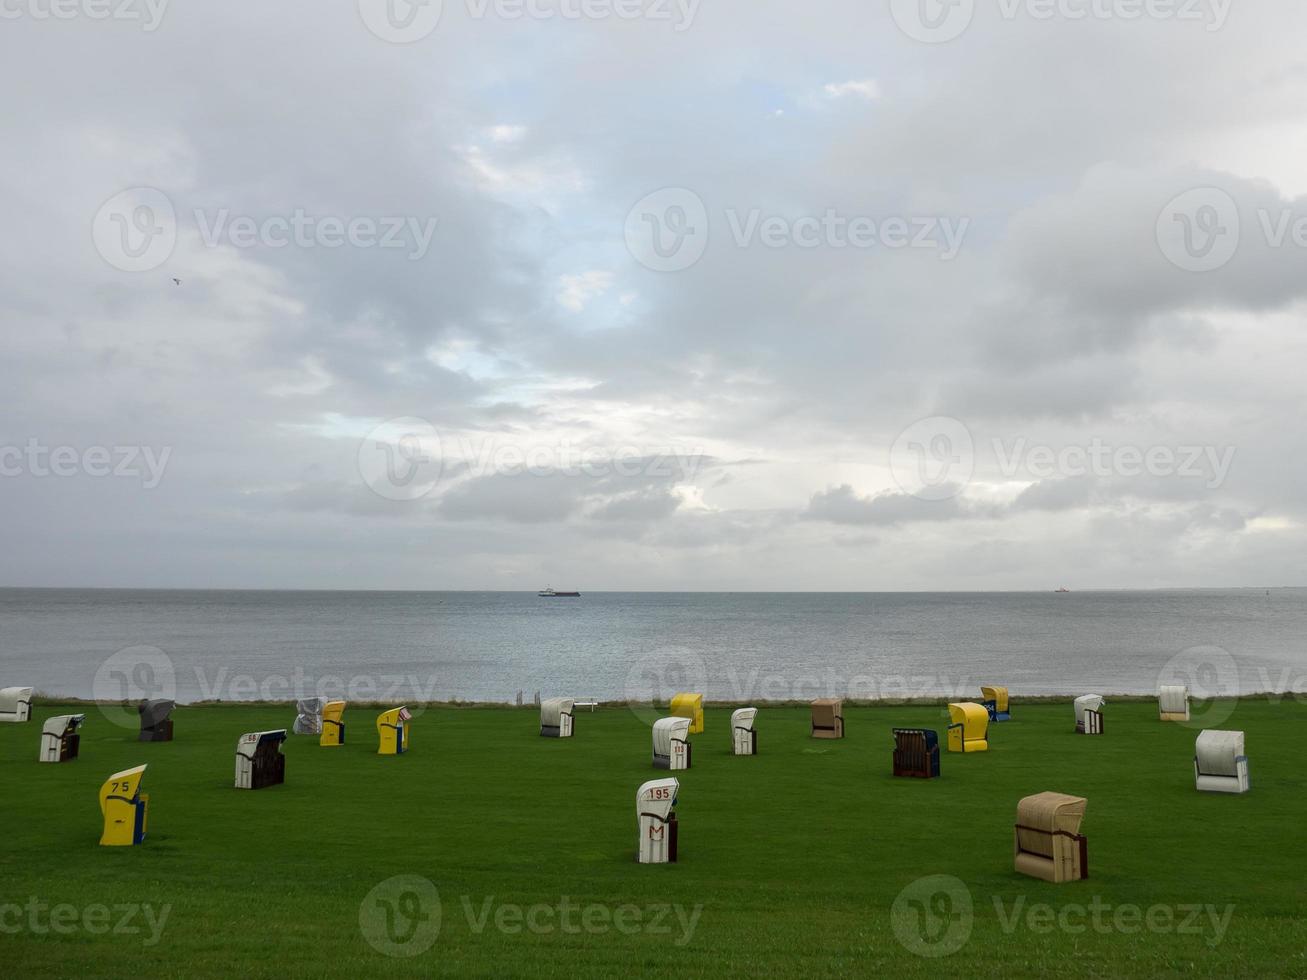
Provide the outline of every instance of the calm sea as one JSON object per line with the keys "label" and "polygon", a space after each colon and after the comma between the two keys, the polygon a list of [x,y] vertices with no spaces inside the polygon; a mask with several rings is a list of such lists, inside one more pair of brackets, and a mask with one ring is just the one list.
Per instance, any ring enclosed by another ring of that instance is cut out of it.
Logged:
{"label": "calm sea", "polygon": [[974,696],[980,683],[1007,684],[1014,694],[1153,693],[1161,679],[1187,682],[1200,694],[1307,689],[1307,589],[1038,593],[859,594],[851,593],[589,593],[578,599],[544,599],[532,593],[87,590],[0,589],[0,686],[31,685],[43,692],[85,697],[175,696],[177,700],[287,698],[317,693],[373,700],[514,700],[518,691],[608,700],[688,689],[731,700],[804,699],[833,693],[857,697]]}

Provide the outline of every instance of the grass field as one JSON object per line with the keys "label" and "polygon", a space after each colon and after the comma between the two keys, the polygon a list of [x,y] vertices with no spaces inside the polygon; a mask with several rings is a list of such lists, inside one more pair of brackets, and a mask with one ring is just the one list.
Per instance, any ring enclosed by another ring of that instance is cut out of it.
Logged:
{"label": "grass field", "polygon": [[[422,975],[570,977],[649,974],[661,976],[1307,976],[1307,780],[1300,750],[1307,705],[1242,701],[1219,727],[1246,730],[1253,791],[1240,797],[1195,792],[1191,764],[1196,728],[1158,721],[1153,703],[1109,703],[1104,737],[1076,736],[1069,704],[1022,705],[1018,699],[1010,722],[991,727],[990,753],[942,756],[943,778],[928,782],[889,776],[892,726],[947,727],[941,707],[848,707],[844,741],[811,740],[806,708],[765,708],[758,714],[759,756],[740,759],[729,754],[728,709],[710,709],[680,790],[680,861],[666,866],[636,865],[635,790],[652,777],[648,724],[626,707],[580,714],[571,740],[541,739],[533,710],[428,709],[411,723],[411,751],[397,758],[376,755],[375,710],[348,710],[346,746],[322,749],[312,735],[288,739],[286,784],[257,792],[232,789],[233,754],[241,732],[290,726],[294,710],[262,706],[180,707],[174,742],[147,744],[88,707],[80,759],[59,766],[36,763],[40,723],[69,709],[40,705],[27,725],[1,725],[0,972],[13,977],[86,976],[288,977]],[[1018,798],[1047,789],[1087,796],[1090,879],[1058,886],[1018,876],[1012,870],[1012,827]],[[139,848],[99,848],[98,787],[110,773],[145,762],[149,836]],[[890,911],[903,889],[932,874],[960,879],[934,919]],[[402,953],[431,944],[415,957],[391,958],[364,938],[384,926],[379,900],[398,900],[395,937],[419,929]],[[925,949],[961,946],[944,959],[910,952],[912,924],[926,924]],[[399,885],[373,889],[400,874],[428,879],[440,898]],[[58,932],[47,908],[66,904]]]}

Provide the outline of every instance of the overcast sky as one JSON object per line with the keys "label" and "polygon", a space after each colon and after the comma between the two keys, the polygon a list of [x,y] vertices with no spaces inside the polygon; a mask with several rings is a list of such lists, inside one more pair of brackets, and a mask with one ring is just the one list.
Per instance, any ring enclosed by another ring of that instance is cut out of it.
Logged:
{"label": "overcast sky", "polygon": [[816,6],[755,0],[480,0],[187,4],[72,0],[53,17],[49,0],[4,0],[0,22],[0,214],[2,584],[208,587],[784,590],[1016,589],[1307,584],[1307,330],[1307,7],[1296,0],[837,1]]}

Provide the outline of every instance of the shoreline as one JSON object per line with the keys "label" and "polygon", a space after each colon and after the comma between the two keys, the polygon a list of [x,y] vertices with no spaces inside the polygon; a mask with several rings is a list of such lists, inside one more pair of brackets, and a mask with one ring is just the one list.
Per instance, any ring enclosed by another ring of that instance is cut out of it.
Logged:
{"label": "shoreline", "polygon": [[[385,709],[399,704],[422,709],[455,709],[538,710],[539,706],[532,702],[454,700],[442,701],[409,701],[399,698],[386,701],[345,699],[351,707]],[[844,699],[844,706],[857,708],[944,707],[951,703],[963,703],[963,699],[940,697],[894,699]],[[134,708],[139,701],[108,701],[35,693],[31,701],[32,707],[55,706]],[[742,707],[775,708],[810,707],[811,700],[705,700],[704,708],[732,709]],[[1209,701],[1191,696],[1191,704],[1235,702],[1246,700],[1307,700],[1307,691],[1260,691],[1229,697],[1214,698]],[[204,700],[188,702],[176,701],[178,707],[294,707],[296,700]],[[1077,694],[1008,695],[1014,705],[1065,704],[1086,693],[1100,693],[1083,691]],[[670,710],[667,703],[618,699],[595,701],[593,710],[626,708],[660,710]],[[1107,703],[1135,703],[1156,702],[1157,694],[1109,694],[1102,694]]]}

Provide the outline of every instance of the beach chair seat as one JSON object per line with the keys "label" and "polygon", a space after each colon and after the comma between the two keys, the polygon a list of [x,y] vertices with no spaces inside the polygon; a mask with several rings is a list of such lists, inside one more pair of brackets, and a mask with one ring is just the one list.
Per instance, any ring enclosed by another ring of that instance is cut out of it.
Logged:
{"label": "beach chair seat", "polygon": [[345,725],[343,721],[343,714],[346,708],[346,700],[329,700],[323,706],[321,733],[319,742],[320,746],[339,746],[345,743]]}
{"label": "beach chair seat", "polygon": [[637,791],[637,817],[639,832],[637,859],[639,863],[673,863],[677,861],[678,825],[675,809],[679,792],[679,782],[673,776],[644,782]]}
{"label": "beach chair seat", "polygon": [[238,741],[235,760],[235,788],[255,790],[284,783],[285,761],[281,748],[287,737],[285,729],[243,734]]}
{"label": "beach chair seat", "polygon": [[43,725],[38,761],[57,763],[69,761],[78,758],[80,742],[79,730],[85,720],[85,714],[72,714],[49,717]]}
{"label": "beach chair seat", "polygon": [[972,702],[948,704],[950,723],[947,729],[948,751],[953,752],[969,753],[988,751],[987,735],[989,722],[989,710],[982,705]]}
{"label": "beach chair seat", "polygon": [[739,756],[751,756],[757,754],[757,735],[755,727],[755,722],[758,709],[750,706],[733,710],[731,717],[732,740],[733,754]]}
{"label": "beach chair seat", "polygon": [[844,735],[843,698],[824,698],[815,700],[811,704],[811,738],[842,739]]}
{"label": "beach chair seat", "polygon": [[1018,804],[1016,825],[1014,831],[1014,867],[1017,872],[1052,883],[1061,883],[1088,878],[1087,840],[1078,833],[1088,804],[1084,798],[1053,792],[1045,792],[1023,798]]}
{"label": "beach chair seat", "polygon": [[1187,687],[1182,685],[1160,686],[1158,697],[1160,720],[1169,721],[1186,721],[1190,720],[1189,693]]}
{"label": "beach chair seat", "polygon": [[1008,687],[981,686],[982,697],[981,704],[987,709],[991,721],[998,722],[1003,722],[1011,720]]}
{"label": "beach chair seat", "polygon": [[176,706],[174,701],[163,699],[151,699],[140,702],[138,706],[141,728],[138,741],[147,742],[173,741],[173,722],[169,716]]}
{"label": "beach chair seat", "polygon": [[7,687],[0,690],[0,722],[7,723],[19,723],[28,721],[30,717],[30,711],[33,688],[29,687]]}
{"label": "beach chair seat", "polygon": [[409,739],[408,724],[412,717],[405,705],[385,711],[378,716],[376,724],[379,736],[379,747],[378,754],[402,754],[409,749]]}
{"label": "beach chair seat", "polygon": [[934,778],[940,776],[940,753],[937,732],[933,730],[895,728],[893,732],[895,743],[893,755],[893,776],[925,778]]}
{"label": "beach chair seat", "polygon": [[99,803],[103,818],[103,832],[99,843],[103,846],[131,846],[141,844],[146,837],[149,797],[140,793],[140,785],[147,766],[142,765],[110,775],[99,791]]}
{"label": "beach chair seat", "polygon": [[297,714],[292,727],[292,734],[316,734],[321,735],[323,726],[323,712],[328,700],[320,697],[310,697],[297,700],[296,705]]}
{"label": "beach chair seat", "polygon": [[671,700],[669,709],[672,716],[686,717],[691,719],[689,734],[697,734],[704,731],[703,697],[702,693],[694,693],[683,692],[674,695]]}
{"label": "beach chair seat", "polygon": [[573,735],[575,700],[571,698],[549,698],[540,703],[540,735],[544,737],[567,738]]}
{"label": "beach chair seat", "polygon": [[1196,788],[1201,791],[1240,794],[1247,792],[1250,788],[1249,768],[1244,746],[1245,735],[1241,731],[1203,730],[1197,737],[1195,745],[1194,768]]}
{"label": "beach chair seat", "polygon": [[657,768],[672,770],[685,770],[691,768],[691,745],[688,739],[692,720],[684,717],[667,717],[658,719],[654,722],[652,730],[653,750],[653,765]]}
{"label": "beach chair seat", "polygon": [[1077,733],[1089,735],[1098,735],[1104,733],[1104,723],[1102,709],[1106,701],[1101,695],[1091,694],[1078,697],[1074,700],[1075,728]]}

